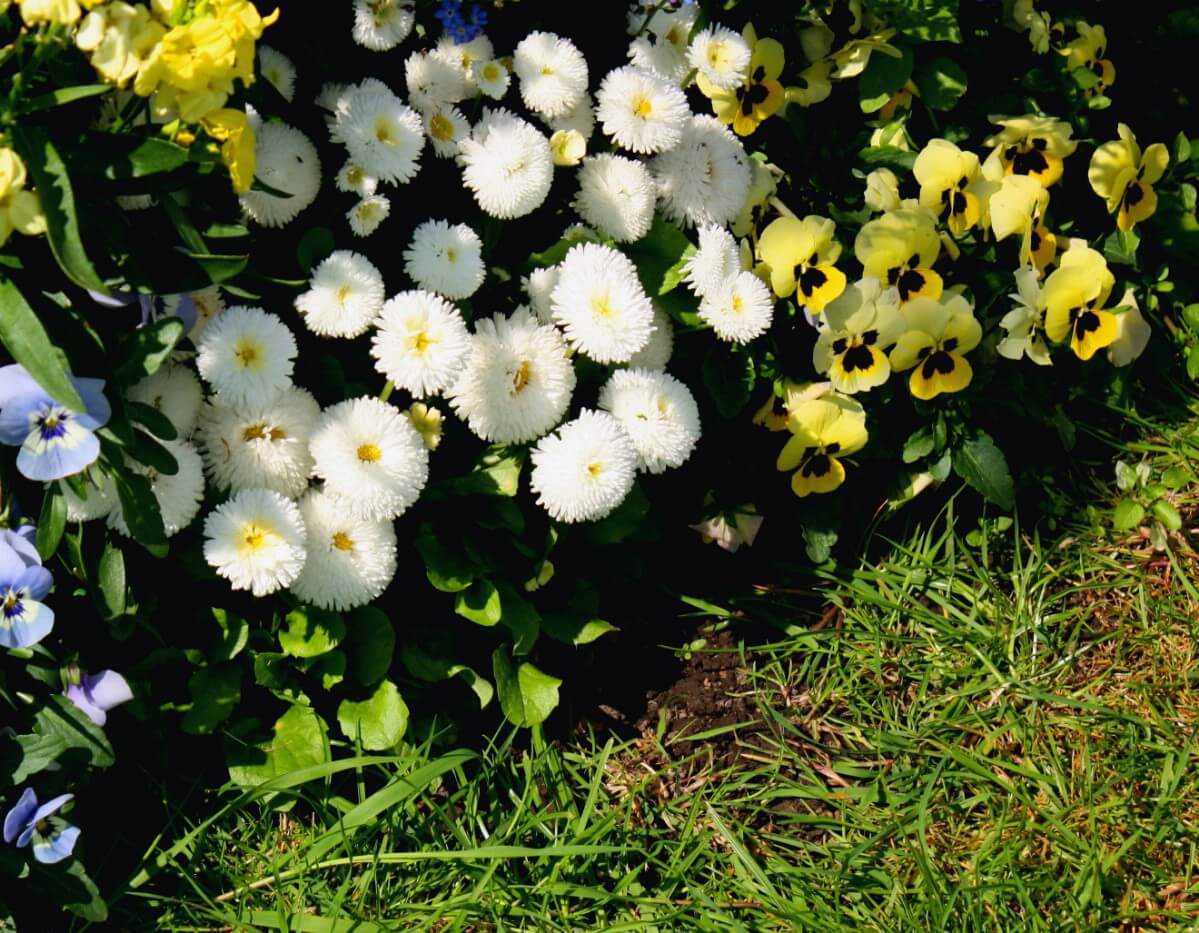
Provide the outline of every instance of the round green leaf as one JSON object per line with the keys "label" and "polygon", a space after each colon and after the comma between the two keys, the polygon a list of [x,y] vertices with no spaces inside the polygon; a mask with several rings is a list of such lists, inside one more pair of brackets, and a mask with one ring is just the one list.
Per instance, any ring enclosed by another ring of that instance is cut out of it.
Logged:
{"label": "round green leaf", "polygon": [[394,747],[403,737],[408,722],[408,710],[395,684],[389,680],[384,680],[376,688],[369,699],[359,702],[343,700],[338,708],[338,723],[344,735],[352,741],[360,741],[363,748],[369,750],[385,750]]}

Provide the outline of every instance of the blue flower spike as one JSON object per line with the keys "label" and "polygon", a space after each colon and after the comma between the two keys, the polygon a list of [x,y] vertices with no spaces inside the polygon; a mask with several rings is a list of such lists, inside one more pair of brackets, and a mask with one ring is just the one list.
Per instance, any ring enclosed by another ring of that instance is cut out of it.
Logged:
{"label": "blue flower spike", "polygon": [[4,841],[22,848],[31,844],[34,859],[44,864],[54,864],[68,858],[72,853],[81,830],[52,815],[73,798],[73,794],[60,795],[39,807],[36,795],[32,788],[26,788],[16,804],[5,817],[3,828]]}
{"label": "blue flower spike", "polygon": [[52,576],[44,567],[29,562],[29,555],[18,551],[8,541],[0,540],[0,648],[28,648],[45,638],[53,628],[54,612],[41,602],[52,586]]}
{"label": "blue flower spike", "polygon": [[111,415],[110,406],[102,393],[104,380],[69,377],[85,404],[86,412],[76,412],[60,404],[44,391],[21,365],[0,366],[0,443],[20,447],[16,463],[18,470],[29,479],[47,482],[80,472],[97,459],[100,452],[99,441],[93,432],[107,423]]}
{"label": "blue flower spike", "polygon": [[66,696],[77,707],[81,710],[98,726],[104,727],[109,710],[132,699],[133,695],[128,683],[121,674],[111,670],[105,670],[95,674],[82,673],[77,684],[73,683],[67,687]]}

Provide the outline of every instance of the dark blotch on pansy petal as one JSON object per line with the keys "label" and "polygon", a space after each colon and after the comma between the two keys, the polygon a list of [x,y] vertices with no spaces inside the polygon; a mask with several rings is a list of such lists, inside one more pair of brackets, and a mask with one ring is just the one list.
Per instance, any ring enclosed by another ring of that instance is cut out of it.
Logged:
{"label": "dark blotch on pansy petal", "polygon": [[803,270],[799,278],[800,287],[804,295],[810,298],[815,292],[827,282],[827,275],[821,270],[814,267],[810,267]]}

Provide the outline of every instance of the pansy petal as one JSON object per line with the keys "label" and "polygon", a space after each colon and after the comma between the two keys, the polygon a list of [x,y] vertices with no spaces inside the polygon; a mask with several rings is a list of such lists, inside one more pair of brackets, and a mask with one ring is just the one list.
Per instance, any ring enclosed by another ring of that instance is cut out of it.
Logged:
{"label": "pansy petal", "polygon": [[32,788],[27,787],[23,792],[17,802],[6,815],[3,826],[3,838],[6,843],[12,843],[29,823],[37,809],[37,797]]}
{"label": "pansy petal", "polygon": [[0,443],[12,446],[19,446],[24,443],[33,428],[34,418],[42,411],[54,403],[51,398],[38,388],[34,392],[10,398],[0,409]]}
{"label": "pansy petal", "polygon": [[41,601],[49,592],[53,581],[50,572],[42,566],[27,566],[14,582],[19,587],[26,589],[33,600]]}
{"label": "pansy petal", "polygon": [[1114,206],[1123,190],[1120,181],[1131,174],[1135,175],[1137,165],[1130,146],[1123,140],[1107,142],[1097,148],[1091,158],[1088,169],[1088,180],[1095,193],[1108,202],[1110,212],[1114,210]]}
{"label": "pansy petal", "polygon": [[791,485],[793,492],[801,498],[813,493],[820,494],[831,492],[843,484],[845,477],[845,469],[838,459],[821,454],[792,475]]}
{"label": "pansy petal", "polygon": [[45,482],[78,473],[96,460],[100,452],[99,442],[95,435],[78,423],[78,419],[72,418],[65,423],[65,431],[58,437],[44,439],[38,431],[30,433],[17,456],[17,466],[19,471],[28,478]]}
{"label": "pansy petal", "polygon": [[15,586],[28,566],[22,555],[6,542],[0,542],[0,585],[11,585]]}
{"label": "pansy petal", "polygon": [[1140,180],[1148,185],[1153,185],[1162,177],[1169,163],[1169,156],[1167,148],[1161,143],[1154,143],[1146,148],[1142,156],[1140,167]]}
{"label": "pansy petal", "polygon": [[45,392],[23,367],[17,363],[0,367],[0,407],[4,407],[14,398],[26,395],[39,394],[48,398]]}
{"label": "pansy petal", "polygon": [[0,530],[0,541],[9,545],[18,555],[27,566],[40,566],[42,562],[35,543],[36,529],[34,525],[24,525],[16,530],[4,529]]}
{"label": "pansy petal", "polygon": [[46,637],[53,628],[54,612],[48,606],[33,600],[26,599],[21,601],[22,613],[9,617],[6,612],[0,611],[0,647],[11,648],[27,648],[36,644]]}
{"label": "pansy petal", "polygon": [[786,443],[778,455],[776,462],[776,469],[784,472],[795,468],[801,460],[805,449],[812,446],[814,439],[809,436],[802,437],[795,433]]}
{"label": "pansy petal", "polygon": [[78,709],[85,713],[94,724],[104,727],[107,717],[107,712],[96,704],[81,685],[72,684],[67,687],[66,696]]}
{"label": "pansy petal", "polygon": [[56,812],[64,805],[68,802],[73,799],[74,794],[68,793],[53,798],[37,808],[31,820],[34,824],[40,822]]}
{"label": "pansy petal", "polygon": [[921,351],[930,349],[935,346],[935,338],[926,333],[918,330],[913,330],[902,334],[889,354],[890,364],[895,371],[903,371],[914,367],[919,360]]}
{"label": "pansy petal", "polygon": [[77,414],[77,419],[82,425],[90,430],[94,430],[105,425],[111,417],[111,407],[103,393],[105,381],[101,379],[71,377],[71,380],[85,403],[87,409],[86,413]]}
{"label": "pansy petal", "polygon": [[95,703],[104,710],[108,710],[131,700],[134,696],[128,683],[122,675],[112,670],[104,670],[96,674],[85,675],[83,682]]}
{"label": "pansy petal", "polygon": [[72,853],[81,831],[77,826],[68,825],[48,836],[39,836],[34,840],[33,853],[35,860],[44,864],[55,864],[69,857]]}

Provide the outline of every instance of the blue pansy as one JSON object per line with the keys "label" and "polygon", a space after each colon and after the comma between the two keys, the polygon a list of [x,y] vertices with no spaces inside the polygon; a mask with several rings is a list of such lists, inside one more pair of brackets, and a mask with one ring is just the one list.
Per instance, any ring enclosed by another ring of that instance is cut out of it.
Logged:
{"label": "blue pansy", "polygon": [[26,562],[28,558],[5,541],[0,541],[0,648],[28,648],[47,636],[53,627],[54,612],[39,601],[51,590],[52,575],[43,566]]}
{"label": "blue pansy", "polygon": [[89,295],[100,305],[112,308],[124,307],[138,303],[141,313],[140,327],[167,317],[178,317],[183,322],[185,334],[189,334],[197,323],[199,312],[194,300],[190,294],[183,293],[168,295],[144,295],[131,292],[114,291],[107,295],[89,290]]}
{"label": "blue pansy", "polygon": [[105,670],[95,674],[82,674],[78,684],[71,684],[67,687],[66,695],[70,701],[87,715],[97,726],[105,726],[107,711],[134,698],[132,692],[124,677],[113,670]]}
{"label": "blue pansy", "polygon": [[62,861],[71,855],[81,830],[52,815],[73,797],[72,793],[61,795],[39,806],[33,788],[26,788],[16,805],[6,815],[3,827],[3,838],[6,843],[15,843],[19,849],[32,843],[34,859],[45,864],[53,864]]}
{"label": "blue pansy", "polygon": [[16,463],[18,470],[28,478],[41,481],[55,480],[81,471],[98,458],[101,446],[93,431],[107,423],[111,414],[110,406],[102,393],[105,381],[98,379],[69,377],[87,407],[85,413],[68,409],[46,393],[21,365],[0,366],[0,443],[20,447]]}

